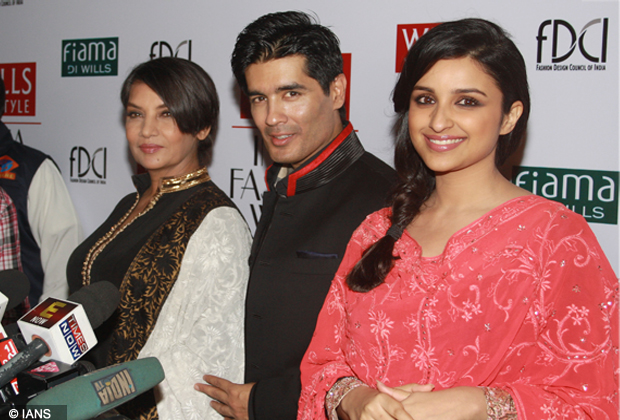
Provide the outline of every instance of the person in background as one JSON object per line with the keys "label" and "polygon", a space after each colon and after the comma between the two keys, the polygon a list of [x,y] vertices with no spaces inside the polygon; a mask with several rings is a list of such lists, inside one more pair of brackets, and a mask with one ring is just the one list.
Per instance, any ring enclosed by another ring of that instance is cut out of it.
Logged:
{"label": "person in background", "polygon": [[209,405],[210,399],[194,391],[193,385],[204,371],[210,371],[234,381],[241,381],[243,373],[243,308],[249,270],[247,266],[251,237],[245,221],[230,199],[212,181],[204,164],[218,125],[219,102],[215,86],[207,73],[197,64],[178,58],[161,58],[137,65],[126,78],[121,91],[121,100],[125,110],[125,128],[129,149],[136,162],[146,169],[146,173],[132,177],[137,191],[123,198],[106,221],[74,251],[69,261],[67,273],[72,292],[93,282],[110,281],[121,291],[121,301],[115,314],[96,331],[100,342],[90,354],[97,367],[153,356],[158,358],[164,369],[166,378],[160,385],[120,407],[118,411],[131,418],[150,419],[221,418]]}
{"label": "person in background", "polygon": [[524,135],[530,109],[525,63],[518,49],[499,26],[481,19],[467,19],[440,24],[419,39],[410,50],[392,96],[397,115],[395,165],[400,181],[389,206],[369,216],[353,235],[318,319],[316,331],[301,366],[302,389],[298,419],[502,420],[511,419],[618,419],[618,280],[585,219],[561,205],[518,188],[503,177],[497,168],[515,151]]}
{"label": "person in background", "polygon": [[0,270],[8,270],[15,269],[22,270],[20,246],[17,213],[14,205],[8,194],[0,186]]}
{"label": "person in background", "polygon": [[[9,130],[5,124],[0,121],[0,185],[11,198],[17,211],[21,248],[21,265],[30,282],[29,305],[34,306],[42,299],[51,296],[65,299],[68,295],[68,286],[65,272],[69,256],[82,239],[82,233],[77,215],[63,179],[56,165],[50,157],[35,149],[14,141]],[[0,118],[4,113],[6,96],[4,82],[0,78]]]}
{"label": "person in background", "polygon": [[300,390],[299,364],[312,336],[318,313],[352,232],[367,215],[385,205],[385,199],[395,179],[393,169],[364,149],[350,122],[345,120],[344,106],[347,83],[338,39],[332,31],[302,12],[282,12],[265,15],[249,25],[238,36],[231,62],[234,74],[241,88],[249,97],[253,119],[274,164],[267,169],[266,178],[268,190],[263,197],[262,213],[253,242],[250,263],[251,272],[246,303],[245,323],[246,365],[244,384],[236,384],[211,374],[203,377],[208,384],[196,384],[197,388],[216,400],[212,404],[224,417],[244,419],[291,419],[295,417]]}

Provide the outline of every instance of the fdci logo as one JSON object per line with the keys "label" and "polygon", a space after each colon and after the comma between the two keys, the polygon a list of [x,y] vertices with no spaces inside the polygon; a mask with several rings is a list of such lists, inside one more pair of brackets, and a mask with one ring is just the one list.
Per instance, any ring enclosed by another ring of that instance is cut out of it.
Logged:
{"label": "fdci logo", "polygon": [[514,167],[512,181],[516,186],[521,187],[533,193],[561,203],[571,210],[581,215],[589,222],[617,225],[618,207],[618,186],[619,172],[533,167]]}
{"label": "fdci logo", "polygon": [[[558,19],[545,21],[540,24],[536,38],[537,42],[537,59],[536,70],[541,71],[597,71],[606,70],[609,27],[609,18],[598,18],[587,22],[578,33],[570,22]],[[569,58],[571,62],[565,63]]]}
{"label": "fdci logo", "polygon": [[72,357],[75,360],[79,359],[89,348],[74,315],[72,315],[60,324],[60,329]]}
{"label": "fdci logo", "polygon": [[98,148],[91,154],[86,148],[79,146],[75,146],[71,149],[70,156],[70,181],[75,182],[93,184],[106,184],[107,166],[107,148],[103,147]]}
{"label": "fdci logo", "polygon": [[138,393],[132,377],[127,368],[119,371],[101,379],[91,382],[100,400],[102,406],[106,406],[126,397]]}
{"label": "fdci logo", "polygon": [[156,58],[167,57],[177,57],[184,58],[191,61],[192,51],[192,40],[185,40],[180,43],[177,46],[174,51],[170,44],[165,41],[157,41],[152,44],[151,47],[149,56],[151,60]]}
{"label": "fdci logo", "polygon": [[113,38],[103,38],[64,40],[62,42],[62,77],[114,76],[118,75],[118,37]]}
{"label": "fdci logo", "polygon": [[0,77],[4,81],[6,97],[4,116],[35,116],[36,108],[36,63],[31,63],[18,63],[0,64]]}
{"label": "fdci logo", "polygon": [[402,71],[403,64],[409,50],[421,36],[425,34],[434,27],[439,25],[441,23],[428,23],[424,24],[405,24],[397,25],[396,44],[396,72],[399,73]]}

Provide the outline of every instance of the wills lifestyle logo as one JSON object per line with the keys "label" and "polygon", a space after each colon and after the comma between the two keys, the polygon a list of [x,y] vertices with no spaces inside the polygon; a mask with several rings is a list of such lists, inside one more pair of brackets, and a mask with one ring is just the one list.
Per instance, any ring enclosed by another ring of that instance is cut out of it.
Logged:
{"label": "wills lifestyle logo", "polygon": [[184,58],[191,61],[192,51],[192,40],[184,40],[178,44],[174,50],[172,46],[166,41],[158,41],[154,42],[151,46],[149,57],[151,60],[156,58],[165,57],[179,57]]}
{"label": "wills lifestyle logo", "polygon": [[572,24],[564,20],[557,19],[544,21],[539,25],[537,37],[537,52],[536,71],[602,71],[606,70],[608,44],[609,24],[609,18],[596,18],[586,23],[578,32]]}
{"label": "wills lifestyle logo", "polygon": [[116,76],[118,73],[118,37],[114,38],[79,39],[62,41],[62,77]]}
{"label": "wills lifestyle logo", "polygon": [[618,186],[619,172],[567,169],[535,167],[515,167],[513,171],[512,180],[514,184],[536,194],[564,204],[568,208],[581,215],[589,222],[608,224],[618,224]]}
{"label": "wills lifestyle logo", "polygon": [[70,156],[70,181],[76,183],[99,184],[106,184],[107,168],[107,148],[103,147],[98,148],[92,153],[85,148],[80,146],[75,146],[71,149]]}
{"label": "wills lifestyle logo", "polygon": [[405,59],[409,50],[421,36],[425,34],[434,27],[441,23],[427,23],[425,24],[405,24],[397,25],[396,52],[396,72],[400,74]]}
{"label": "wills lifestyle logo", "polygon": [[32,62],[30,63],[18,63],[0,64],[0,77],[4,81],[6,98],[4,116],[35,116],[36,110],[36,63]]}
{"label": "wills lifestyle logo", "polygon": [[[345,115],[346,121],[350,119],[349,115],[350,105],[351,79],[351,73],[352,69],[351,65],[352,61],[352,53],[342,53],[343,65],[343,73],[348,81],[345,94]],[[242,92],[240,94],[240,118],[245,119],[251,119],[251,109],[248,97]]]}

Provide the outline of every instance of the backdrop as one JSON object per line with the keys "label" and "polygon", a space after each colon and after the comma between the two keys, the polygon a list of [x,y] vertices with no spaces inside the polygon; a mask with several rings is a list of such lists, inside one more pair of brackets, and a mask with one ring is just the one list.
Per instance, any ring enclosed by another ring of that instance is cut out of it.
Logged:
{"label": "backdrop", "polygon": [[442,21],[478,16],[495,22],[509,31],[526,60],[532,100],[532,111],[525,148],[503,170],[517,185],[567,205],[589,221],[617,273],[619,264],[618,189],[619,152],[618,1],[576,0],[541,1],[455,0],[430,1],[290,0],[230,0],[223,2],[192,0],[111,0],[95,2],[72,0],[0,0],[0,73],[7,86],[6,112],[3,119],[17,139],[51,155],[61,170],[87,235],[104,220],[121,197],[133,191],[130,177],[136,168],[129,156],[124,134],[119,88],[132,66],[155,57],[175,55],[197,62],[209,72],[218,87],[221,103],[220,125],[209,170],[214,180],[237,204],[253,231],[260,215],[265,165],[260,141],[243,106],[228,62],[237,34],[251,21],[268,12],[294,9],[315,13],[323,24],[332,28],[341,40],[349,83],[349,116],[365,148],[392,164],[392,127],[394,116],[389,99],[403,58],[410,46],[429,28]]}

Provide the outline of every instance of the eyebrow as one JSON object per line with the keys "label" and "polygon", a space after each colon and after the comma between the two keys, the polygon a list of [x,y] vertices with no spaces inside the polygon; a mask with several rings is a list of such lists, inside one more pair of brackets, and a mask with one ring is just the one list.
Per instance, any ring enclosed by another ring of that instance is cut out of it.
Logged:
{"label": "eyebrow", "polygon": [[[131,102],[128,102],[126,106],[128,109],[128,107],[132,107],[138,109],[142,109],[141,107]],[[164,109],[169,108],[164,104],[157,106],[157,109]]]}
{"label": "eyebrow", "polygon": [[[294,90],[305,90],[309,89],[305,86],[296,82],[287,85],[279,86],[276,90],[277,93]],[[264,96],[263,92],[257,91],[249,91],[247,96]]]}
{"label": "eyebrow", "polygon": [[[463,89],[456,89],[451,92],[454,94],[475,93],[477,93],[486,97],[488,96],[482,91],[478,89],[474,88],[465,88]],[[419,90],[434,93],[434,91],[432,88],[421,86],[414,86],[413,90]]]}

